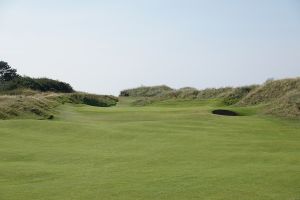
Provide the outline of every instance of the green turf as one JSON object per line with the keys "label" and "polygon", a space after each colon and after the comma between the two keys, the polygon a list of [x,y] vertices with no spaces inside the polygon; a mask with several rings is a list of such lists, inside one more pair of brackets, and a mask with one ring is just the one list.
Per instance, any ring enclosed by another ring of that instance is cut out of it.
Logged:
{"label": "green turf", "polygon": [[234,117],[219,116],[210,114],[211,110],[219,104],[217,102],[183,101],[175,103],[171,101],[144,107],[129,107],[130,101],[124,100],[122,106],[103,108],[84,106],[64,105],[59,108],[60,114],[53,120],[10,120],[0,121],[0,200],[51,200],[97,200],[154,200],[158,199],[185,200],[197,199],[214,200],[300,200],[300,121],[291,121],[256,115],[254,109],[234,109],[243,111],[244,116]]}

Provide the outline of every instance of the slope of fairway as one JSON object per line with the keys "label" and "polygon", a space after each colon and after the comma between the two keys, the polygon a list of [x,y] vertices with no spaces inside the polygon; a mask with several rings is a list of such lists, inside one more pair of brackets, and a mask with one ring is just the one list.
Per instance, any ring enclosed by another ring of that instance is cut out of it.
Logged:
{"label": "slope of fairway", "polygon": [[166,102],[144,107],[129,107],[130,101],[123,99],[124,104],[116,107],[103,108],[79,105],[62,105],[59,109],[60,114],[52,120],[12,120],[0,121],[0,199],[7,200],[63,200],[99,200],[132,200],[139,199],[143,200],[164,199],[181,200],[185,199],[224,200],[296,200],[300,198],[300,121],[291,121],[255,115],[254,109],[240,109],[244,116],[227,117],[211,114],[211,110],[218,108],[217,102],[199,101]]}

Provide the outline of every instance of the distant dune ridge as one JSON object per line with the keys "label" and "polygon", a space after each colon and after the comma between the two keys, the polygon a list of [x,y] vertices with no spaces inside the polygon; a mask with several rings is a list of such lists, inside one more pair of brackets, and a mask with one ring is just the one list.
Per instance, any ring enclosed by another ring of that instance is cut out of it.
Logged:
{"label": "distant dune ridge", "polygon": [[154,102],[172,99],[200,99],[220,99],[223,104],[229,106],[243,106],[262,105],[263,107],[262,111],[267,114],[269,114],[284,117],[300,117],[300,77],[296,78],[292,78],[277,80],[270,80],[261,85],[255,85],[240,87],[209,88],[203,90],[199,90],[189,87],[178,89],[173,89],[165,85],[150,87],[142,87],[131,89],[121,91],[120,96],[125,96],[138,97],[138,99],[132,104],[141,106],[150,104]]}
{"label": "distant dune ridge", "polygon": [[[286,79],[268,81],[261,85],[255,85],[240,87],[209,88],[202,90],[190,87],[186,87],[178,89],[174,89],[164,85],[150,87],[144,86],[136,88],[124,90],[120,92],[120,97],[132,97],[135,99],[132,104],[134,106],[145,106],[156,102],[168,100],[194,100],[219,99],[223,106],[244,106],[262,105],[261,113],[283,117],[296,118],[300,118],[300,78],[290,78]],[[55,85],[56,81],[49,79],[35,79],[37,80],[45,80],[40,87],[45,88],[51,88],[47,91],[35,90],[29,87],[27,88],[24,87],[27,83],[22,82],[21,88],[16,81],[11,85],[14,85],[13,89],[5,89],[0,90],[0,119],[4,119],[24,117],[32,117],[42,119],[52,118],[55,115],[54,108],[62,104],[67,103],[84,104],[103,107],[113,106],[117,104],[119,98],[108,95],[100,95],[77,92],[72,89],[67,93],[64,91],[60,92],[59,89],[53,89],[46,84]],[[26,77],[26,80],[34,81],[34,79]],[[72,88],[67,83],[62,84]]]}
{"label": "distant dune ridge", "polygon": [[[300,77],[292,78],[277,80],[268,80],[263,84],[238,87],[209,88],[201,90],[191,87],[186,87],[178,89],[174,89],[165,85],[153,86],[143,86],[131,89],[127,89],[120,92],[120,97],[128,97],[133,98],[131,105],[136,106],[143,106],[162,101],[171,100],[206,100],[213,99],[218,101],[220,106],[235,106],[239,107],[254,106],[261,106],[260,112],[266,114],[283,117],[296,118],[300,118]],[[7,62],[0,61],[0,119],[16,118],[21,117],[33,117],[41,119],[52,119],[55,113],[53,108],[65,103],[84,104],[102,107],[107,107],[116,105],[119,99],[116,97],[108,95],[99,95],[80,92],[75,91],[70,84],[56,80],[45,78],[33,78],[17,74],[17,70],[10,67]]]}
{"label": "distant dune ridge", "polygon": [[124,96],[139,97],[150,97],[159,96],[159,95],[174,91],[175,90],[169,87],[164,85],[159,85],[161,86],[157,86],[147,87],[143,86],[136,88],[125,90],[121,91],[120,96]]}

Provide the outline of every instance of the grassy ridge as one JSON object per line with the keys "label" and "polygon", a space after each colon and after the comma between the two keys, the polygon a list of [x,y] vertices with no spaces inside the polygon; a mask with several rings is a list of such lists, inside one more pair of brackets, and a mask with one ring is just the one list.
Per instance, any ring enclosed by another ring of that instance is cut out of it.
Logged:
{"label": "grassy ridge", "polygon": [[59,104],[58,103],[58,102],[51,100],[44,96],[40,95],[29,96],[17,95],[11,96],[13,95],[7,95],[5,96],[0,96],[0,119],[5,119],[21,117],[40,118],[50,118],[54,113],[50,110]]}
{"label": "grassy ridge", "polygon": [[[282,117],[299,118],[300,116],[300,78],[295,78],[291,79],[286,79],[270,81],[266,82],[265,84],[240,87],[210,88],[202,90],[198,90],[194,88],[182,88],[177,90],[173,89],[165,91],[158,86],[157,86],[152,89],[156,91],[155,95],[149,96],[140,91],[144,91],[145,87],[141,88],[137,88],[130,90],[126,90],[126,94],[130,95],[131,91],[135,91],[133,97],[140,97],[131,104],[141,106],[152,104],[159,101],[164,101],[172,99],[175,100],[181,100],[188,99],[186,100],[220,99],[223,105],[237,105],[242,106],[263,105],[261,111],[263,113]],[[150,91],[151,87],[146,87]],[[119,96],[123,96],[123,92]]]}
{"label": "grassy ridge", "polygon": [[95,106],[106,107],[113,106],[117,104],[118,98],[112,96],[104,95],[97,95],[85,93],[53,93],[49,92],[43,93],[38,92],[29,90],[12,90],[6,92],[11,95],[0,95],[0,119],[23,118],[52,119],[55,114],[54,108],[65,103],[83,104]]}
{"label": "grassy ridge", "polygon": [[270,81],[256,88],[249,93],[246,97],[241,100],[240,104],[249,105],[257,104],[262,103],[267,103],[269,102],[285,96],[290,92],[294,92],[295,91],[300,92],[300,78],[295,78],[293,79],[286,79]]}
{"label": "grassy ridge", "polygon": [[271,117],[256,115],[257,109],[253,107],[235,107],[234,109],[244,113],[244,116],[228,117],[213,115],[209,111],[219,107],[220,100],[175,100],[160,101],[144,107],[135,107],[129,106],[134,99],[120,97],[120,104],[115,107],[103,108],[81,105],[68,104],[58,107],[59,113],[53,120],[10,120],[0,121],[0,199],[11,200],[23,199],[66,200],[104,199],[108,200],[157,199],[188,200],[195,199],[224,200],[282,200],[297,199],[300,195],[299,187],[300,181],[299,170],[300,160],[299,135],[300,125],[299,121],[281,120]]}
{"label": "grassy ridge", "polygon": [[283,117],[300,118],[300,78],[293,79],[286,79],[268,82],[262,85],[249,93],[246,97],[241,100],[238,104],[248,106],[246,105],[266,104],[264,111],[265,113]]}
{"label": "grassy ridge", "polygon": [[142,96],[145,97],[149,97],[158,96],[158,95],[172,91],[173,91],[173,89],[167,86],[163,85],[162,86],[158,86],[148,87],[143,86],[138,88],[130,89],[121,91],[120,96],[124,96],[129,97],[127,96],[134,97],[138,97]]}

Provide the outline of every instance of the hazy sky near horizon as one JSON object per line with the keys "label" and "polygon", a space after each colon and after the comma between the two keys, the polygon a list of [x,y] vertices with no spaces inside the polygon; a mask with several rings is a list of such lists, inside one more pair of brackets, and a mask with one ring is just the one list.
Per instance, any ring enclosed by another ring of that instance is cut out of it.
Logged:
{"label": "hazy sky near horizon", "polygon": [[186,0],[100,0],[74,1],[52,0],[46,1],[26,0],[0,0],[0,59],[7,62],[21,74],[36,77],[49,77],[70,83],[77,90],[96,93],[117,94],[123,89],[144,85],[158,85],[165,84],[175,88],[189,86],[198,88],[245,85],[264,82],[268,78],[280,78],[300,76],[300,0],[294,0]]}

